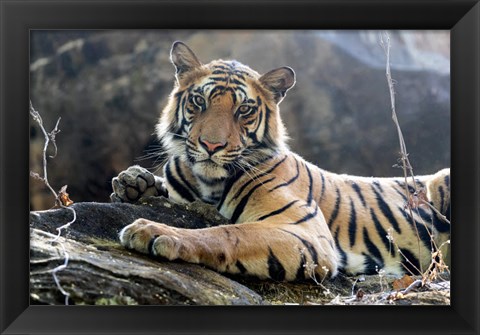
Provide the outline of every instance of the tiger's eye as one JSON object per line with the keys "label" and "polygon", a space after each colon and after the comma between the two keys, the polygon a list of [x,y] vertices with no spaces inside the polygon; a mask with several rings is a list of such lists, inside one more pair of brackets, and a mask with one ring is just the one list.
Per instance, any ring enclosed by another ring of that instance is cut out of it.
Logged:
{"label": "tiger's eye", "polygon": [[239,107],[238,110],[240,113],[244,114],[248,113],[251,109],[251,106],[245,105],[243,105]]}
{"label": "tiger's eye", "polygon": [[204,103],[205,105],[205,99],[203,97],[196,95],[198,96],[194,96],[193,101],[198,107],[203,107]]}

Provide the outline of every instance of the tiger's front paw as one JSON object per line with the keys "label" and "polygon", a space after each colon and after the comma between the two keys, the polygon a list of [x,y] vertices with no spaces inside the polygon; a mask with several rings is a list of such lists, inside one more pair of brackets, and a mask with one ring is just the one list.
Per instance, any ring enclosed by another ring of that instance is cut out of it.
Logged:
{"label": "tiger's front paw", "polygon": [[123,228],[119,235],[121,244],[126,248],[135,250],[142,253],[163,257],[169,260],[181,259],[190,262],[198,263],[198,257],[195,257],[195,250],[192,243],[189,242],[189,238],[181,234],[180,229],[163,224],[143,219],[138,219],[133,223]]}
{"label": "tiger's front paw", "polygon": [[110,197],[112,202],[121,202],[134,203],[143,196],[163,196],[168,197],[167,192],[165,187],[163,178],[154,175],[147,170],[137,165],[129,167],[127,170],[121,172],[118,176],[112,179],[112,184],[113,192]]}

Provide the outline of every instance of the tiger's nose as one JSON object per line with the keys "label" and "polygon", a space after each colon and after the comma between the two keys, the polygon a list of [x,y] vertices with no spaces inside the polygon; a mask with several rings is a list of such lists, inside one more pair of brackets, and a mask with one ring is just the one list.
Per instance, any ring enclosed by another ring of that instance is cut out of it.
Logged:
{"label": "tiger's nose", "polygon": [[201,146],[205,148],[207,152],[211,155],[217,152],[226,147],[227,143],[225,142],[216,142],[212,143],[207,140],[201,138],[203,137],[199,137],[199,142],[201,145]]}

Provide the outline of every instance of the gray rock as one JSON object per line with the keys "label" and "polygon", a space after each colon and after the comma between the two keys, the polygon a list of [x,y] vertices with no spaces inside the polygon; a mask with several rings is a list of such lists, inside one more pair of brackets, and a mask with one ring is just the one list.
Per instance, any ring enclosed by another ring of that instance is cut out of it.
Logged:
{"label": "gray rock", "polygon": [[77,220],[62,232],[62,237],[53,242],[57,233],[56,228],[63,225],[72,219],[72,211],[67,209],[58,209],[31,213],[30,297],[33,304],[65,304],[65,298],[55,283],[52,273],[53,269],[64,263],[66,252],[68,256],[68,266],[56,273],[61,286],[69,295],[69,304],[110,304],[203,305],[235,305],[262,304],[263,300],[258,294],[238,283],[200,265],[163,261],[154,259],[123,249],[117,241],[117,235],[121,228],[137,218],[142,217],[170,223],[176,226],[191,228],[197,228],[224,223],[211,208],[194,205],[188,212],[162,198],[142,200],[142,205],[120,204],[78,203],[71,206],[76,212]]}
{"label": "gray rock", "polygon": [[[195,229],[221,224],[229,224],[214,208],[196,202],[185,207],[173,204],[164,198],[141,198],[139,204],[113,203],[75,203],[70,208],[75,209],[77,220],[63,231],[56,242],[57,228],[64,225],[73,218],[72,210],[58,209],[30,213],[30,296],[32,304],[65,304],[65,297],[55,283],[52,271],[65,263],[68,253],[68,265],[56,272],[62,289],[69,294],[68,303],[94,305],[240,305],[263,304],[300,305],[337,304],[397,304],[404,305],[421,304],[448,305],[450,301],[449,281],[430,283],[420,291],[415,290],[401,298],[388,299],[396,293],[391,289],[395,276],[380,275],[349,277],[340,274],[332,280],[320,282],[309,281],[292,283],[265,281],[235,276],[227,277],[199,265],[155,259],[123,249],[117,241],[118,232],[126,225],[141,217],[170,224],[174,226]],[[366,295],[360,299],[356,298],[360,289]]]}

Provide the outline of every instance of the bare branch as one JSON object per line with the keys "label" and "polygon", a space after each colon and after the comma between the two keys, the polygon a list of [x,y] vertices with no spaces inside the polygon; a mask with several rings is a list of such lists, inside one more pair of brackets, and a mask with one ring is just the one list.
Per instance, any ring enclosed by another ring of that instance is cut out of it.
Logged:
{"label": "bare branch", "polygon": [[[57,200],[58,196],[54,189],[51,186],[48,180],[47,161],[47,151],[51,138],[50,134],[46,131],[43,125],[43,121],[38,111],[36,111],[31,102],[29,107],[30,113],[32,117],[38,124],[44,136],[45,141],[43,149],[43,177],[38,174],[31,172],[31,176],[37,179],[42,180]],[[55,128],[52,133],[56,134],[55,130]],[[54,139],[51,143],[55,143]],[[57,121],[57,127],[59,122]],[[36,175],[32,175],[32,173],[35,174]],[[55,136],[54,134],[53,140]],[[56,149],[56,144],[55,147]]]}
{"label": "bare branch", "polygon": [[[390,94],[390,105],[392,113],[392,118],[397,130],[400,149],[400,155],[399,162],[404,173],[406,200],[405,209],[408,209],[412,224],[416,231],[419,254],[419,259],[421,256],[420,237],[413,213],[413,209],[417,209],[423,205],[427,206],[437,215],[447,222],[450,223],[445,216],[440,213],[428,200],[424,188],[418,191],[412,166],[409,160],[405,142],[401,128],[397,117],[395,105],[395,98],[394,81],[392,78],[390,66],[390,50],[391,46],[389,33],[386,31],[380,34],[380,42],[386,54],[386,76]],[[420,269],[417,269],[422,276],[424,282],[427,278],[431,279],[437,275],[436,267],[448,270],[442,259],[438,262],[434,256],[441,255],[433,237],[433,221],[431,230],[424,221],[421,215],[418,215],[421,222],[430,236],[431,248],[431,263],[427,270],[423,271],[421,262]],[[410,176],[413,189],[410,192],[408,180]],[[413,264],[402,254],[408,263],[413,266]]]}
{"label": "bare branch", "polygon": [[[67,229],[70,225],[76,221],[76,212],[74,208],[68,206],[74,203],[69,198],[67,192],[66,194],[67,185],[63,186],[58,193],[53,188],[48,181],[47,158],[47,150],[50,143],[54,146],[54,154],[49,156],[51,158],[55,158],[57,154],[57,148],[55,138],[60,131],[58,127],[60,122],[61,118],[58,119],[54,128],[49,134],[44,127],[42,118],[39,112],[34,109],[31,100],[28,108],[32,117],[38,124],[44,136],[45,141],[43,149],[43,177],[36,172],[30,171],[30,177],[40,180],[47,186],[55,198],[55,204],[56,206],[70,210],[73,214],[73,219],[65,225],[57,228],[58,235],[50,242],[55,243],[59,243],[58,240],[63,230]],[[56,285],[59,290],[65,297],[65,305],[68,305],[70,294],[63,289],[58,278],[57,273],[65,269],[68,265],[69,259],[69,255],[66,251],[64,246],[61,242],[60,244],[63,248],[65,260],[63,264],[57,267],[52,270],[52,275]]]}

